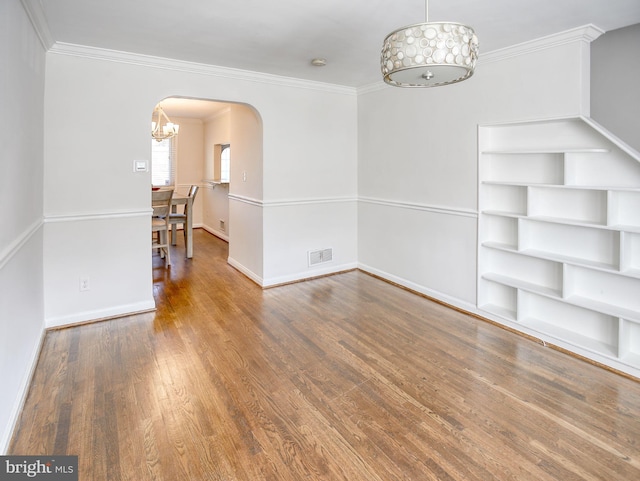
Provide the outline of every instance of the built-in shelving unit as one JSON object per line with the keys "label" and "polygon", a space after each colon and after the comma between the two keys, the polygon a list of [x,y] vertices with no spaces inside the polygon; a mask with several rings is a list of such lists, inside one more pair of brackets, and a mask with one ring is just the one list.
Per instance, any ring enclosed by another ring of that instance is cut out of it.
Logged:
{"label": "built-in shelving unit", "polygon": [[479,185],[478,308],[492,319],[640,378],[640,154],[588,118],[572,118],[483,126],[479,127]]}

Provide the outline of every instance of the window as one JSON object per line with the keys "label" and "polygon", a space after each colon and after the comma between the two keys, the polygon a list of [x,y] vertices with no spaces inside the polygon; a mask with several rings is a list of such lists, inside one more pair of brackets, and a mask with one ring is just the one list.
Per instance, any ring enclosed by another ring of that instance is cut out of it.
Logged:
{"label": "window", "polygon": [[213,151],[213,167],[214,181],[222,183],[229,183],[230,179],[230,144],[215,144]]}
{"label": "window", "polygon": [[229,182],[230,174],[230,144],[226,144],[222,146],[220,160],[221,158],[220,165],[220,180],[223,182]]}
{"label": "window", "polygon": [[151,160],[152,186],[166,186],[173,185],[175,181],[175,168],[177,161],[176,151],[177,138],[173,137],[159,142],[155,139],[151,139],[152,146],[151,150],[152,155]]}

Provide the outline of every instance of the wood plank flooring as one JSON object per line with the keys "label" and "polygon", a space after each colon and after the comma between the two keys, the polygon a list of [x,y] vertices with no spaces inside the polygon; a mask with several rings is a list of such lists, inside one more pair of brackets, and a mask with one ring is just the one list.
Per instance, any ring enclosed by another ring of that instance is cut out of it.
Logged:
{"label": "wood plank flooring", "polygon": [[640,480],[640,384],[447,308],[356,271],[264,291],[227,264],[227,244],[201,230],[195,230],[195,259],[186,261],[181,243],[172,252],[173,267],[165,269],[160,258],[154,258],[154,284],[157,312],[49,332],[11,448],[15,454],[78,454],[81,480],[296,480],[384,481],[389,480]]}

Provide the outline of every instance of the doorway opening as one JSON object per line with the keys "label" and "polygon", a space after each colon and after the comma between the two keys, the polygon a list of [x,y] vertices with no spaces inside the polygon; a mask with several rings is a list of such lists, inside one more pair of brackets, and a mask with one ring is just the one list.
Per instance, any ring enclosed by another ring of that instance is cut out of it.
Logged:
{"label": "doorway opening", "polygon": [[[229,243],[229,262],[232,260],[233,245],[240,238],[239,255],[253,251],[262,252],[262,225],[245,225],[256,221],[256,216],[237,215],[238,209],[230,208],[230,201],[233,197],[257,199],[262,199],[262,120],[256,109],[247,104],[215,100],[178,97],[169,97],[158,102],[172,123],[179,125],[178,134],[171,138],[158,162],[152,156],[151,169],[152,178],[160,178],[178,194],[185,195],[195,184],[199,189],[192,208],[192,224],[194,228],[201,228]],[[240,233],[252,231],[261,235],[248,242],[239,234],[234,240],[233,231]],[[246,262],[235,259],[240,265]],[[151,137],[150,142],[159,143]],[[197,250],[192,256],[197,257]],[[249,254],[249,259],[256,257]]]}

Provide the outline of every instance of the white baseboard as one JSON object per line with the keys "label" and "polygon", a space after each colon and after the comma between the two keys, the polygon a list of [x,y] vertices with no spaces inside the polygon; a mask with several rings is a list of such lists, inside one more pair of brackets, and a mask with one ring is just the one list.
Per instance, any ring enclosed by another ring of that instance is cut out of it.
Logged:
{"label": "white baseboard", "polygon": [[25,370],[14,405],[9,417],[9,421],[5,427],[5,431],[0,439],[0,455],[6,455],[14,432],[16,428],[26,400],[34,373],[37,366],[40,354],[44,343],[46,331],[43,325],[37,344],[36,343],[30,357],[28,369]]}
{"label": "white baseboard", "polygon": [[45,319],[45,325],[47,329],[57,328],[87,322],[135,314],[156,309],[155,302],[152,297],[150,300],[107,308],[80,312],[62,316],[50,317]]}
{"label": "white baseboard", "polygon": [[233,267],[239,271],[252,280],[260,286],[263,286],[263,280],[261,276],[259,276],[236,260],[231,257],[228,257],[227,262]]}
{"label": "white baseboard", "polygon": [[229,238],[227,233],[212,228],[206,225],[201,225],[200,227],[211,234],[223,240],[228,243],[229,242]]}
{"label": "white baseboard", "polygon": [[453,297],[432,289],[426,287],[408,280],[380,270],[364,264],[358,263],[358,269],[359,269],[404,287],[452,306],[474,314],[480,314],[480,312],[475,305],[461,299]]}
{"label": "white baseboard", "polygon": [[310,269],[300,272],[283,276],[268,278],[263,280],[263,287],[270,287],[304,280],[338,273],[355,269],[359,266],[355,263],[349,263],[337,265],[326,266],[322,268]]}

